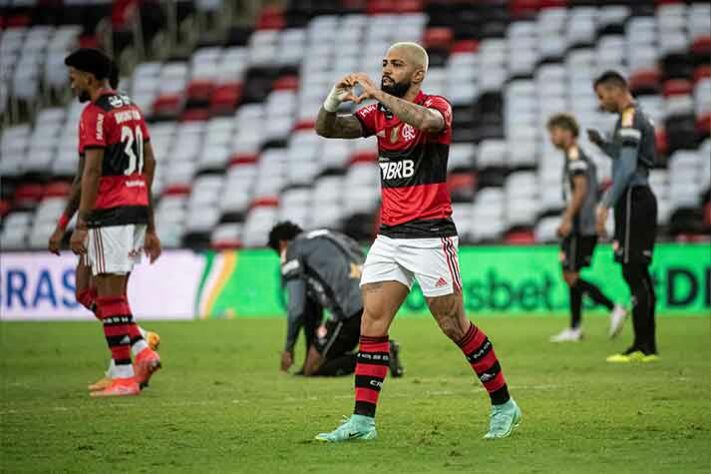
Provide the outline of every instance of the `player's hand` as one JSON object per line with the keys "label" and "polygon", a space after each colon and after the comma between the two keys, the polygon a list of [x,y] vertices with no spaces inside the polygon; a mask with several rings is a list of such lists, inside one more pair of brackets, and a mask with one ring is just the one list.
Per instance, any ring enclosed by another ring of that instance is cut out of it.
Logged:
{"label": "player's hand", "polygon": [[329,93],[323,104],[324,109],[329,112],[336,113],[339,107],[342,102],[355,101],[356,97],[353,92],[356,82],[355,78],[353,74],[349,74],[340,79],[333,87]]}
{"label": "player's hand", "polygon": [[567,218],[563,218],[558,228],[557,229],[557,235],[562,238],[566,237],[571,233],[572,229],[572,222],[571,220]]}
{"label": "player's hand", "polygon": [[602,147],[606,142],[604,138],[600,133],[600,132],[594,129],[587,129],[588,140],[599,147]]}
{"label": "player's hand", "polygon": [[54,231],[50,237],[48,244],[48,248],[50,252],[56,255],[60,255],[60,250],[61,242],[63,238],[64,234],[64,230],[57,227]]}
{"label": "player's hand", "polygon": [[597,234],[601,237],[605,237],[607,235],[606,226],[607,219],[608,217],[609,209],[603,206],[598,206],[596,213],[596,230]]}
{"label": "player's hand", "polygon": [[87,252],[86,245],[88,234],[88,230],[84,227],[77,227],[73,232],[70,241],[70,248],[74,254],[78,255],[82,255]]}
{"label": "player's hand", "polygon": [[144,250],[151,264],[155,262],[161,255],[162,251],[161,243],[155,231],[150,231],[146,233],[144,244]]}
{"label": "player's hand", "polygon": [[355,100],[356,103],[359,104],[365,100],[375,98],[375,96],[379,90],[377,86],[373,82],[365,73],[359,73],[354,75],[357,83],[363,90],[362,92]]}
{"label": "player's hand", "polygon": [[281,360],[280,369],[285,372],[287,372],[293,364],[293,353],[289,351],[284,351],[281,356]]}

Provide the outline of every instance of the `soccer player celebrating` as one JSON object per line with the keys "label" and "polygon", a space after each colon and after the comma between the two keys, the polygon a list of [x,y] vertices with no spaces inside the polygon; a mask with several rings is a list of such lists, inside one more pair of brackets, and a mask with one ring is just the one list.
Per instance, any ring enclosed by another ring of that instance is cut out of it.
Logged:
{"label": "soccer player celebrating", "polygon": [[[285,221],[273,227],[269,235],[269,246],[280,255],[282,276],[288,295],[288,326],[285,346],[281,361],[281,369],[287,372],[293,363],[293,351],[300,329],[304,328],[307,346],[307,357],[301,374],[307,376],[331,376],[352,374],[355,369],[357,356],[353,352],[358,345],[363,307],[359,286],[364,256],[359,244],[343,234],[323,229],[304,233],[298,225]],[[399,377],[404,373],[399,361],[399,346],[391,339],[389,351],[391,376]],[[329,310],[332,318],[325,323],[325,335],[317,338],[317,331],[322,321],[324,307]]]}
{"label": "soccer player celebrating", "polygon": [[551,142],[557,148],[563,151],[565,159],[563,174],[563,195],[567,204],[557,231],[558,236],[562,238],[561,260],[564,279],[569,288],[569,299],[571,318],[571,326],[551,338],[551,342],[581,341],[583,335],[581,327],[582,296],[586,293],[595,303],[605,306],[610,312],[610,337],[616,336],[623,327],[626,311],[622,306],[616,305],[602,293],[596,285],[581,278],[579,273],[582,268],[590,266],[591,261],[597,241],[595,215],[597,201],[598,185],[595,165],[584,153],[577,143],[579,127],[574,117],[567,114],[557,114],[550,118],[547,124]]}
{"label": "soccer player celebrating", "polygon": [[604,234],[604,227],[610,208],[614,208],[615,227],[613,245],[616,261],[622,264],[622,272],[632,294],[634,342],[625,352],[608,357],[607,362],[652,362],[658,360],[655,336],[655,290],[648,268],[651,262],[656,235],[657,217],[657,202],[648,182],[649,170],[654,166],[656,158],[656,146],[654,126],[635,102],[623,77],[615,71],[607,71],[594,81],[594,88],[603,110],[619,115],[611,142],[606,141],[597,131],[589,130],[589,138],[613,158],[612,184],[597,210],[597,233]]}
{"label": "soccer player celebrating", "polygon": [[159,257],[161,251],[160,242],[155,232],[151,199],[151,187],[155,169],[155,158],[149,140],[148,130],[139,109],[126,96],[117,94],[108,83],[113,62],[103,53],[95,49],[79,49],[65,58],[65,63],[69,68],[70,86],[81,102],[90,102],[83,110],[79,126],[79,150],[85,156],[81,179],[80,200],[76,226],[70,240],[70,247],[75,254],[86,257],[96,285],[96,312],[103,322],[105,336],[112,355],[115,376],[106,388],[91,392],[93,397],[136,395],[140,393],[140,385],[148,383],[151,376],[161,365],[158,355],[143,342],[136,356],[135,373],[131,358],[131,340],[141,336],[133,320],[126,294],[127,277],[144,249],[152,262]]}
{"label": "soccer player celebrating", "polygon": [[[416,43],[397,43],[391,46],[382,62],[382,76],[380,90],[366,74],[348,74],[334,86],[319,112],[316,124],[316,133],[327,138],[354,138],[377,135],[381,173],[382,200],[380,233],[368,253],[360,283],[362,291],[364,308],[355,374],[355,407],[353,415],[333,432],[317,434],[316,439],[331,442],[376,438],[375,413],[379,395],[388,369],[389,347],[388,331],[397,311],[404,301],[416,277],[421,287],[431,312],[443,332],[458,345],[490,396],[492,405],[489,430],[484,437],[490,439],[508,437],[521,419],[521,411],[509,394],[500,363],[486,334],[468,320],[464,310],[457,252],[458,246],[457,232],[451,216],[451,202],[446,182],[448,153],[452,135],[452,107],[443,97],[424,94],[420,89],[427,72],[428,58],[426,51]],[[375,99],[378,103],[361,108],[354,115],[338,116],[336,112],[341,102],[352,101],[359,103],[367,99]],[[353,89],[358,84],[363,92],[357,97]]]}
{"label": "soccer player celebrating", "polygon": [[[48,248],[51,253],[59,255],[62,240],[68,224],[79,207],[81,186],[81,179],[84,167],[84,153],[80,152],[78,164],[78,170],[73,180],[68,200],[64,210],[48,243]],[[75,292],[76,300],[95,315],[101,321],[96,310],[96,286],[91,275],[91,268],[84,257],[79,257],[75,272]],[[147,342],[149,348],[156,351],[161,341],[158,333],[147,331],[138,325],[135,329],[131,329],[134,335],[131,339],[131,350],[134,356],[141,352]],[[110,384],[114,374],[115,367],[112,358],[105,377],[88,386],[90,391],[105,389]],[[109,85],[111,89],[117,89],[119,81],[119,71],[117,65],[112,60],[109,78]]]}

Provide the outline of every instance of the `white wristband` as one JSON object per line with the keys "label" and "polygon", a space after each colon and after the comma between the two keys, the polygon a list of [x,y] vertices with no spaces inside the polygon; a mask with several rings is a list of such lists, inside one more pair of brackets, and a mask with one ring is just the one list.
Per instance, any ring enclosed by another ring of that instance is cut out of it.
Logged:
{"label": "white wristband", "polygon": [[324,109],[328,112],[333,113],[337,111],[344,98],[347,96],[348,91],[344,89],[334,86],[325,100],[323,104]]}

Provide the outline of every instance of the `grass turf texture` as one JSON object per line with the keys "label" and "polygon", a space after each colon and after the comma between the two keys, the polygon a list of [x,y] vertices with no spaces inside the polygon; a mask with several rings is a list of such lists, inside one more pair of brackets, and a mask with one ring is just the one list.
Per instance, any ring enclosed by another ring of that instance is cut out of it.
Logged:
{"label": "grass turf texture", "polygon": [[146,324],[161,333],[164,368],[139,398],[90,400],[85,385],[101,376],[108,355],[98,323],[5,323],[0,325],[2,397],[0,406],[1,472],[151,472],[499,472],[707,472],[711,462],[711,348],[708,318],[661,319],[658,324],[662,362],[654,365],[609,365],[603,358],[624,347],[631,337],[629,325],[618,342],[607,341],[605,318],[586,319],[587,341],[577,344],[553,345],[546,340],[564,324],[563,318],[484,318],[479,321],[495,344],[512,391],[524,411],[523,423],[511,439],[493,442],[481,440],[488,423],[489,400],[457,348],[443,337],[430,319],[397,320],[391,335],[402,343],[406,377],[386,380],[378,413],[379,440],[333,446],[312,441],[314,434],[335,428],[341,416],[352,410],[352,378],[306,379],[277,372],[283,329],[283,320],[244,320]]}

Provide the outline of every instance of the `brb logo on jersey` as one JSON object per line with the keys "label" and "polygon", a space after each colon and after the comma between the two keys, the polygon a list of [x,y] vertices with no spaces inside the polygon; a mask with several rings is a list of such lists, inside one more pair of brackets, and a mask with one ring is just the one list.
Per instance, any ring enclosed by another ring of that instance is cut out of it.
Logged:
{"label": "brb logo on jersey", "polygon": [[109,103],[112,107],[117,108],[121,108],[121,107],[130,105],[130,99],[126,96],[121,96],[115,95],[117,96],[111,96],[109,99]]}
{"label": "brb logo on jersey", "polygon": [[382,179],[386,181],[396,179],[409,178],[414,175],[414,160],[402,160],[395,162],[394,161],[380,162],[379,164],[382,174]]}

